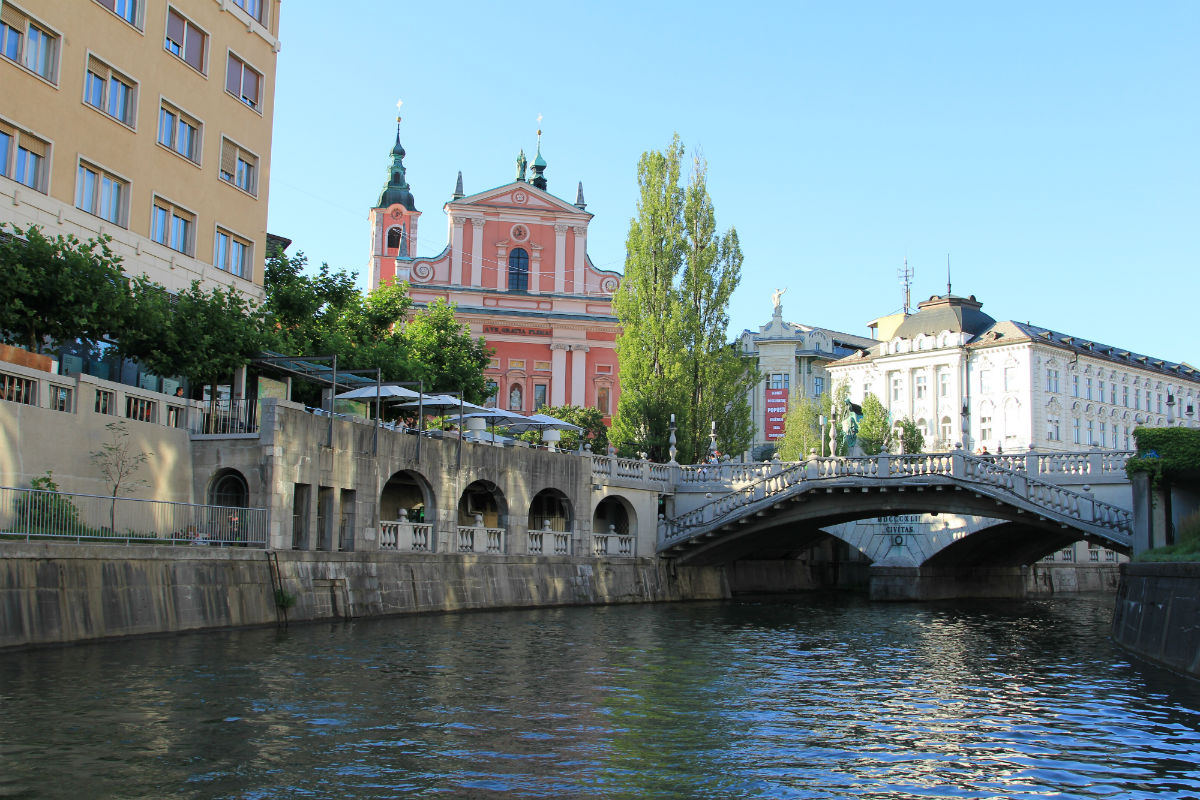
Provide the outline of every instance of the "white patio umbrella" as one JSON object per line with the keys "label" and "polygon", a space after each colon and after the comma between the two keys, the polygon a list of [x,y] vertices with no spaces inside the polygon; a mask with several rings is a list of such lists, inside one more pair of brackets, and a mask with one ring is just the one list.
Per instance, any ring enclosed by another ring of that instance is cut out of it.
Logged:
{"label": "white patio umbrella", "polygon": [[420,406],[429,411],[458,409],[461,404],[462,409],[474,411],[485,410],[485,407],[465,401],[460,402],[459,398],[449,395],[436,394],[422,396],[419,401],[415,398],[396,404],[405,408],[415,408]]}
{"label": "white patio umbrella", "polygon": [[352,400],[373,400],[377,397],[383,400],[401,400],[414,399],[420,396],[418,392],[395,384],[372,384],[335,395],[335,399]]}
{"label": "white patio umbrella", "polygon": [[530,418],[515,412],[508,411],[501,409],[482,408],[477,410],[447,418],[447,423],[469,427],[472,420],[482,421],[485,426],[507,427],[524,422],[529,422]]}
{"label": "white patio umbrella", "polygon": [[512,423],[496,423],[497,425],[505,428],[514,433],[521,433],[529,431],[544,431],[551,430],[579,432],[583,430],[581,427],[546,414],[536,413],[528,416],[525,420]]}

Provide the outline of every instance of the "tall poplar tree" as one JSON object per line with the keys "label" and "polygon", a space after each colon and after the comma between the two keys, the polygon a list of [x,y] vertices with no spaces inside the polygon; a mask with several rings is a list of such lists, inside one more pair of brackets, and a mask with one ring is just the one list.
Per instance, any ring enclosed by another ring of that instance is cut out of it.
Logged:
{"label": "tall poplar tree", "polygon": [[683,147],[677,134],[665,152],[645,152],[638,164],[639,199],[637,216],[630,223],[624,277],[614,299],[614,309],[623,327],[617,346],[621,367],[621,394],[610,437],[624,453],[646,451],[653,460],[667,460],[670,416],[676,414],[678,458],[685,463],[702,459],[707,454],[711,421],[717,424],[718,448],[725,452],[739,452],[749,444],[752,428],[748,392],[757,378],[756,368],[726,338],[728,300],[740,280],[742,257],[735,230],[717,233],[713,204],[706,187],[706,164],[698,158],[686,188],[680,186]]}

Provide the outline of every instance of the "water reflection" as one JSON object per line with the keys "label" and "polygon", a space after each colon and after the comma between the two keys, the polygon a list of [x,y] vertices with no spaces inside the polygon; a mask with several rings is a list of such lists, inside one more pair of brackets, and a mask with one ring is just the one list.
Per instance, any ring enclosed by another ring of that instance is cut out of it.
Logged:
{"label": "water reflection", "polygon": [[1111,598],[934,605],[874,605],[852,599],[811,597],[801,599],[439,615],[271,631],[244,631],[0,655],[0,797],[391,797],[395,796],[685,798],[798,797],[1187,797],[1200,793],[1200,693],[1178,679],[1129,663],[1106,639]]}

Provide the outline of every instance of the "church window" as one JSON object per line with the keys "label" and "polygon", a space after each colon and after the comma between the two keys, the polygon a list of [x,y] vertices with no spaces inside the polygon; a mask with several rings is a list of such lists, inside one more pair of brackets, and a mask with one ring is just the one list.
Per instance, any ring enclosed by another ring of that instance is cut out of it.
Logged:
{"label": "church window", "polygon": [[597,400],[596,407],[602,414],[607,415],[610,413],[610,388],[602,386],[597,388]]}
{"label": "church window", "polygon": [[534,387],[533,410],[536,411],[547,405],[547,384],[535,384]]}
{"label": "church window", "polygon": [[510,291],[528,292],[529,257],[527,251],[522,248],[516,248],[509,254],[508,263],[508,287]]}

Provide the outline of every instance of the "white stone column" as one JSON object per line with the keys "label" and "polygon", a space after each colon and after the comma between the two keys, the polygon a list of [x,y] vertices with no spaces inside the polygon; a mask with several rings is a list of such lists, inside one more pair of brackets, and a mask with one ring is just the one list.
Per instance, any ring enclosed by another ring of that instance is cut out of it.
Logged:
{"label": "white stone column", "polygon": [[542,270],[542,248],[538,245],[530,243],[530,257],[528,283],[527,291],[535,294],[540,292],[540,281]]}
{"label": "white stone column", "polygon": [[451,276],[451,283],[454,285],[461,285],[462,281],[462,256],[464,225],[466,220],[462,217],[456,217],[452,219],[453,228],[452,247]]}
{"label": "white stone column", "polygon": [[565,252],[567,225],[563,224],[554,225],[555,235],[554,289],[555,293],[561,294],[565,292]]}
{"label": "white stone column", "polygon": [[586,357],[590,346],[581,344],[571,345],[572,357],[571,405],[584,406],[585,402]]}
{"label": "white stone column", "polygon": [[508,270],[507,259],[507,248],[503,245],[498,245],[496,251],[496,258],[495,262],[496,276],[496,288],[503,291],[507,289]]}
{"label": "white stone column", "polygon": [[482,286],[483,260],[482,254],[483,244],[484,218],[480,217],[471,218],[473,228],[472,251],[472,260],[471,265],[472,271],[471,286],[477,288]]}
{"label": "white stone column", "polygon": [[584,273],[586,250],[586,227],[581,225],[574,226],[575,240],[573,279],[574,287],[572,291],[576,294],[584,294],[586,288],[584,284]]}
{"label": "white stone column", "polygon": [[555,342],[550,344],[552,359],[551,397],[551,405],[556,406],[566,405],[566,384],[567,380],[566,369],[566,353],[570,346],[568,344]]}

